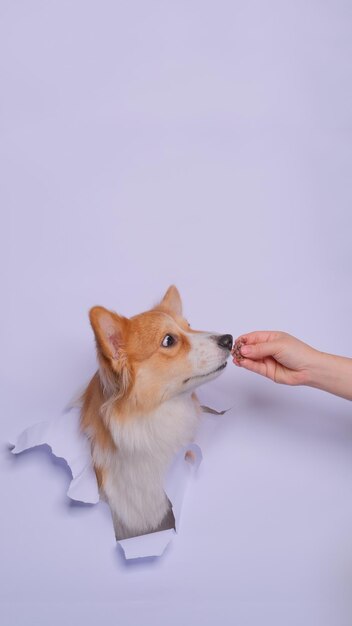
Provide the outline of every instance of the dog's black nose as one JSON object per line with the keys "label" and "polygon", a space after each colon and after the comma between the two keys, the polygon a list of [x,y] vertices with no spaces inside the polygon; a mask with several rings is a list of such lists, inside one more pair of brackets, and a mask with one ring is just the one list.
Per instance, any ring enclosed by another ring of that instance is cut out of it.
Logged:
{"label": "dog's black nose", "polygon": [[222,335],[217,338],[217,342],[220,347],[225,348],[229,350],[233,349],[232,348],[233,343],[233,339],[232,335],[228,334],[224,334],[226,335]]}

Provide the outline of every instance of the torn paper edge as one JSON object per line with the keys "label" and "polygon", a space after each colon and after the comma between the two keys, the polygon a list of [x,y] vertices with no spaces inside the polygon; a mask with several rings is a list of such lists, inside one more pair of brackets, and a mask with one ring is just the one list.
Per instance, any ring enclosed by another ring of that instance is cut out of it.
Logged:
{"label": "torn paper edge", "polygon": [[87,503],[96,504],[100,499],[98,486],[90,452],[90,446],[88,440],[80,431],[79,423],[80,419],[79,411],[72,411],[68,414],[64,414],[52,419],[34,424],[23,431],[19,436],[12,451],[14,455],[34,447],[47,444],[55,456],[66,461],[72,473],[72,480],[66,493],[71,499]]}
{"label": "torn paper edge", "polygon": [[[72,473],[72,478],[67,493],[68,497],[73,500],[89,504],[97,504],[100,499],[99,490],[92,460],[89,441],[80,429],[80,417],[79,410],[75,408],[69,412],[49,420],[37,423],[24,430],[18,437],[11,452],[17,454],[29,449],[42,445],[47,445],[55,456],[66,461]],[[178,528],[183,498],[190,476],[196,472],[202,459],[202,454],[200,448],[197,444],[192,443],[180,450],[171,464],[167,473],[165,483],[165,491],[171,503],[175,519],[176,531]],[[126,559],[132,559],[161,556],[175,534],[174,528],[117,541],[121,547]]]}

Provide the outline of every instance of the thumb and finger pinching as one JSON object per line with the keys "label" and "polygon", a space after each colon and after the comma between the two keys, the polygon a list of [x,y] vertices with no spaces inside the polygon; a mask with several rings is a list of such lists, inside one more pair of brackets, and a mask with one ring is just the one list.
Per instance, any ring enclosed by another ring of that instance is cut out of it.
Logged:
{"label": "thumb and finger pinching", "polygon": [[266,342],[248,345],[240,340],[236,340],[233,348],[232,352],[234,359],[238,361],[244,358],[255,360],[262,359],[269,356],[274,356],[277,351],[277,347],[278,347],[276,342]]}

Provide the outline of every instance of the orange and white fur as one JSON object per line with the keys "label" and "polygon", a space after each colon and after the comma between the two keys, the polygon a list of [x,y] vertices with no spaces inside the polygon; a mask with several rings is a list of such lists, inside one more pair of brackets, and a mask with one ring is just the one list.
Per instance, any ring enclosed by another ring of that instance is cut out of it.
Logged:
{"label": "orange and white fur", "polygon": [[166,470],[178,450],[194,438],[201,410],[194,388],[217,377],[224,368],[232,346],[232,336],[192,330],[182,314],[181,298],[176,287],[171,285],[160,303],[152,309],[130,318],[123,317],[102,307],[93,307],[90,312],[90,320],[96,339],[99,368],[83,394],[81,420],[82,429],[90,439],[93,461],[102,496],[107,500],[112,511],[117,539],[122,539],[174,526],[171,506],[163,487]]}

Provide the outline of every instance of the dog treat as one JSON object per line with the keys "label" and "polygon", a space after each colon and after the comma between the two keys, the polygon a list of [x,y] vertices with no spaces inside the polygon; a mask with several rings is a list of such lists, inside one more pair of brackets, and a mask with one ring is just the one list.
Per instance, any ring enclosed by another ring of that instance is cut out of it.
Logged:
{"label": "dog treat", "polygon": [[242,360],[244,358],[241,353],[240,351],[242,346],[246,343],[244,340],[240,340],[235,342],[231,352],[232,354],[236,359],[238,361]]}

